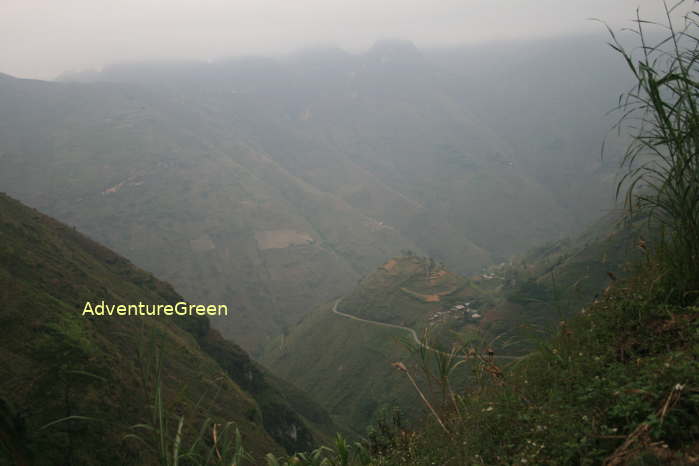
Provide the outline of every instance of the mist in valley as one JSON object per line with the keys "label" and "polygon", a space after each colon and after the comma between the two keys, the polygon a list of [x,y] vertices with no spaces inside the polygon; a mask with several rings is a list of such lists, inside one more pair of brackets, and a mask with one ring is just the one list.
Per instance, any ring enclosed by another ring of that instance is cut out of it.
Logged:
{"label": "mist in valley", "polygon": [[[448,348],[456,339],[497,349],[501,357],[519,360],[529,349],[522,336],[508,347],[504,341],[528,324],[545,326],[565,318],[554,296],[567,295],[570,312],[596,299],[609,278],[627,273],[621,263],[639,253],[622,241],[639,241],[638,230],[619,223],[623,205],[615,196],[622,160],[632,136],[619,127],[619,97],[636,83],[608,32],[634,26],[635,7],[649,20],[663,20],[662,2],[545,1],[403,2],[187,2],[5,1],[0,11],[0,191],[104,245],[151,277],[125,269],[113,273],[129,286],[107,282],[70,288],[75,295],[120,301],[137,296],[132,286],[148,288],[147,299],[178,296],[189,302],[228,306],[229,315],[182,327],[259,405],[260,419],[249,413],[244,422],[261,423],[273,440],[259,440],[259,452],[310,448],[333,428],[356,436],[391,404],[403,405],[411,422],[426,414],[421,400],[390,363],[405,356],[405,348],[396,343],[396,332],[434,332],[435,343]],[[61,268],[90,277],[99,267],[83,257],[69,240],[47,240],[58,253],[38,257],[71,259]],[[34,234],[44,227],[8,227],[8,234]],[[46,278],[36,287],[62,288],[62,280]],[[619,41],[633,47],[636,35],[621,31]],[[678,18],[692,9],[689,1],[673,12]],[[97,260],[121,267],[122,262],[108,255]],[[301,396],[279,376],[309,393]],[[234,363],[220,358],[235,353]]]}

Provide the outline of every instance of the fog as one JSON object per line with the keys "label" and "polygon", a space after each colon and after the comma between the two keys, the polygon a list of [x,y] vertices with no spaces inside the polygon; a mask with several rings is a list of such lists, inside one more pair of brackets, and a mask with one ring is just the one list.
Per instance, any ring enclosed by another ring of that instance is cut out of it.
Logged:
{"label": "fog", "polygon": [[[588,19],[592,17],[603,19],[615,28],[630,26],[637,7],[645,19],[660,19],[663,14],[662,2],[655,0],[565,0],[381,0],[306,0],[293,2],[285,0],[77,0],[3,0],[0,4],[0,72],[20,77],[50,79],[65,71],[97,68],[116,62],[158,59],[214,59],[222,57],[255,54],[274,55],[309,46],[332,45],[355,51],[365,49],[378,39],[389,37],[409,39],[421,47],[472,43],[497,39],[533,38],[575,33],[602,32],[603,26]],[[687,2],[681,7],[688,11],[693,2]]]}

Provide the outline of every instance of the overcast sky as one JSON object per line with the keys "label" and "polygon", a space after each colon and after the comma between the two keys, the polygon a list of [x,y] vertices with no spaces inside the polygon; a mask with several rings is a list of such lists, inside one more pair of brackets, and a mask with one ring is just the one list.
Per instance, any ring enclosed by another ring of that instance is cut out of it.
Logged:
{"label": "overcast sky", "polygon": [[[591,17],[604,19],[616,28],[629,25],[639,6],[643,17],[658,19],[663,12],[661,0],[0,0],[0,71],[14,76],[49,79],[64,71],[97,68],[109,63],[157,58],[161,59],[184,58],[211,59],[227,56],[283,53],[307,46],[336,45],[351,51],[361,51],[380,38],[402,38],[414,41],[418,47],[475,42],[506,38],[536,37],[601,31],[601,26],[586,20]],[[686,11],[695,3],[687,0]]]}

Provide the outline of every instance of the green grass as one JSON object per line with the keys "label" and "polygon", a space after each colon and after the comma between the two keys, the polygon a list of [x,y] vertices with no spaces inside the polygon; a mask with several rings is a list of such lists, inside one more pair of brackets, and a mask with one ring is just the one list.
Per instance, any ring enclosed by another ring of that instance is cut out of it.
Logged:
{"label": "green grass", "polygon": [[[623,57],[635,79],[635,87],[620,97],[621,118],[618,127],[630,127],[634,137],[626,152],[622,163],[625,172],[617,187],[617,195],[623,194],[628,208],[648,212],[651,220],[664,228],[661,257],[666,264],[663,280],[676,299],[691,303],[699,292],[699,195],[699,104],[697,100],[699,85],[696,80],[697,62],[699,58],[699,23],[695,12],[688,13],[680,26],[672,13],[686,2],[679,1],[670,6],[665,2],[666,21],[662,23],[648,22],[637,16],[635,31],[641,46],[638,50],[627,51],[610,28],[612,47]],[[650,41],[651,33],[659,30],[663,34],[660,41]]]}
{"label": "green grass", "polygon": [[[610,456],[633,458],[643,465],[655,457],[663,460],[672,453],[677,459],[692,454],[699,440],[699,431],[694,421],[699,414],[699,308],[662,304],[650,284],[657,278],[658,268],[637,273],[632,280],[613,288],[596,304],[588,308],[565,324],[552,341],[541,340],[541,348],[495,377],[485,362],[475,369],[475,379],[480,382],[465,392],[456,394],[459,408],[446,411],[444,415],[450,435],[441,434],[437,425],[418,431],[410,458],[399,460],[407,452],[401,448],[393,451],[389,464],[509,464],[518,463],[562,465],[567,464],[598,464]],[[633,440],[629,448],[617,451],[629,437]]]}
{"label": "green grass", "polygon": [[[247,450],[260,460],[265,454],[310,449],[338,430],[323,409],[294,387],[261,369],[240,347],[222,339],[205,318],[129,317],[81,317],[85,302],[104,300],[112,304],[154,303],[173,304],[184,299],[168,284],[133,266],[127,260],[70,228],[0,194],[0,297],[3,303],[0,319],[3,335],[0,344],[0,400],[3,404],[0,464],[5,464],[4,457],[25,458],[33,464],[147,464],[174,463],[175,438],[184,453],[203,435],[209,442],[213,424],[221,424],[221,441],[234,442],[237,428]],[[149,436],[147,445],[158,445],[153,450],[132,437],[125,437],[136,425],[147,426],[136,433]],[[294,440],[287,433],[293,424],[298,434]],[[154,353],[159,355],[157,365],[152,360]]]}

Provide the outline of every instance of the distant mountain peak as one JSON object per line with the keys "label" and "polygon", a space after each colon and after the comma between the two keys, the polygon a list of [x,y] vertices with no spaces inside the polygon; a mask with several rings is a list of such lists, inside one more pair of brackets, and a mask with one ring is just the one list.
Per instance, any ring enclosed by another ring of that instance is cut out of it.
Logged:
{"label": "distant mountain peak", "polygon": [[399,63],[412,63],[424,59],[421,53],[412,41],[401,39],[389,38],[391,39],[380,39],[367,51],[366,55],[377,60],[382,62]]}

